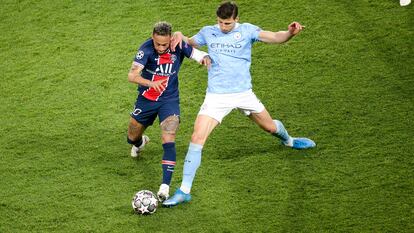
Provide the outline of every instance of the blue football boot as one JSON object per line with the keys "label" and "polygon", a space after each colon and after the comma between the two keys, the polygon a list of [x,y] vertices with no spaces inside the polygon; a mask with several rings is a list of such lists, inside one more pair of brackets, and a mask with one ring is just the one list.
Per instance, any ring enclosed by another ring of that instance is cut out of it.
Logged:
{"label": "blue football boot", "polygon": [[165,207],[172,207],[177,205],[181,203],[185,203],[190,201],[191,199],[191,194],[187,194],[182,191],[180,190],[182,189],[177,189],[173,196],[168,199],[161,204]]}
{"label": "blue football boot", "polygon": [[292,145],[289,145],[283,142],[281,143],[287,146],[289,146],[295,149],[299,150],[312,148],[316,146],[316,143],[310,139],[306,138],[292,138]]}

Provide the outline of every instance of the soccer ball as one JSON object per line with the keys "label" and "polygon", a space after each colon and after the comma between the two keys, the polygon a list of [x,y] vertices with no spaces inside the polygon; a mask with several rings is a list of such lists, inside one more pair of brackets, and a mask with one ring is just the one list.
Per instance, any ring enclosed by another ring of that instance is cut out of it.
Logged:
{"label": "soccer ball", "polygon": [[155,212],[158,206],[158,201],[156,197],[151,191],[147,190],[142,190],[138,192],[137,192],[133,198],[132,201],[132,206],[135,213],[143,215],[152,214]]}

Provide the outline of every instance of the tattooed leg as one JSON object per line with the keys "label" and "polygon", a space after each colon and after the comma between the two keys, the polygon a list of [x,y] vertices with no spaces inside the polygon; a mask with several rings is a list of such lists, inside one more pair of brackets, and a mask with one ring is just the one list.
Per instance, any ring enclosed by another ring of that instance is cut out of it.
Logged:
{"label": "tattooed leg", "polygon": [[160,125],[162,132],[162,137],[163,143],[176,141],[175,140],[175,136],[179,126],[179,116],[175,115],[173,115],[168,117],[163,121],[162,121]]}
{"label": "tattooed leg", "polygon": [[135,141],[139,140],[142,136],[143,132],[144,132],[145,128],[142,124],[138,123],[136,120],[131,117],[130,120],[130,122],[128,128],[128,137],[131,141]]}

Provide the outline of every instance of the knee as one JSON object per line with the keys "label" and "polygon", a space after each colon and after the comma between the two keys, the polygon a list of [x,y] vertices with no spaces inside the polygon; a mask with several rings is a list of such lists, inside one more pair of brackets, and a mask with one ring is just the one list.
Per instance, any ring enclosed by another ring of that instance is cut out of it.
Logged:
{"label": "knee", "polygon": [[179,117],[176,115],[172,115],[163,120],[160,124],[160,126],[163,132],[169,133],[171,134],[175,134],[178,129],[179,125]]}
{"label": "knee", "polygon": [[160,123],[160,125],[162,132],[162,139],[163,143],[171,142],[175,141],[175,136],[179,126],[179,118],[177,115],[173,115],[168,117]]}
{"label": "knee", "polygon": [[205,141],[206,141],[206,137],[202,134],[196,131],[194,131],[191,138],[191,142],[196,144],[203,145],[204,145]]}

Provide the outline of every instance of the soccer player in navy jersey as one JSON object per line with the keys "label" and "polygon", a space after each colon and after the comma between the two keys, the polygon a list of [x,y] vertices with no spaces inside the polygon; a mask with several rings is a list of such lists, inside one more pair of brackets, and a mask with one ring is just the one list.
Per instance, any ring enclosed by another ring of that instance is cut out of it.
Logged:
{"label": "soccer player in navy jersey", "polygon": [[305,149],[317,146],[311,139],[290,137],[281,121],[272,119],[272,118],[263,105],[253,92],[250,72],[252,43],[256,42],[275,43],[286,42],[302,30],[301,24],[294,22],[289,25],[287,31],[272,32],[263,30],[257,26],[247,23],[239,23],[238,8],[234,2],[223,2],[216,11],[217,21],[216,25],[203,27],[195,36],[188,38],[178,32],[174,33],[172,47],[183,41],[195,47],[207,45],[209,55],[212,61],[208,74],[208,84],[206,96],[196,119],[193,132],[183,168],[183,179],[180,187],[171,198],[163,202],[163,206],[171,207],[191,200],[190,192],[196,172],[201,162],[202,149],[208,137],[215,127],[221,123],[222,119],[234,109],[238,109],[251,119],[264,130],[281,140],[283,145],[296,149]]}
{"label": "soccer player in navy jersey", "polygon": [[158,116],[162,133],[161,139],[164,152],[162,160],[163,178],[157,195],[162,202],[169,197],[169,187],[176,162],[175,136],[179,125],[180,108],[179,104],[178,73],[184,57],[190,58],[208,67],[211,61],[207,53],[196,49],[186,43],[183,46],[175,48],[173,52],[170,48],[172,26],[166,22],[157,22],[153,29],[152,37],[143,43],[140,47],[135,57],[128,75],[128,80],[133,83],[138,84],[138,96],[136,101],[134,110],[131,114],[128,130],[127,142],[132,145],[131,154],[132,157],[137,157],[148,141],[149,143],[149,138],[143,134],[146,128],[153,124],[154,120]]}

